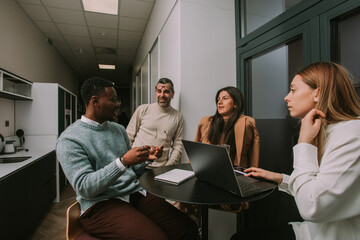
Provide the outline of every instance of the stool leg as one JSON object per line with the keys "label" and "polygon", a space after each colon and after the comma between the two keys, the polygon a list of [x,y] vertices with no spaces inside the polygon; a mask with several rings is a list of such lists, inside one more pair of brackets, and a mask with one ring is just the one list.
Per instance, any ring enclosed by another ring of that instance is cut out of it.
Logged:
{"label": "stool leg", "polygon": [[202,214],[201,220],[202,240],[207,240],[208,238],[208,206],[206,205],[201,205],[201,216]]}

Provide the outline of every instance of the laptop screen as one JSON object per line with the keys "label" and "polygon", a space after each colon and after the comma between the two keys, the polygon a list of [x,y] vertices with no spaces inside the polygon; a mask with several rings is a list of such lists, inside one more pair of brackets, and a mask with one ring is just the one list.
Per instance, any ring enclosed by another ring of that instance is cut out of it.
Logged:
{"label": "laptop screen", "polygon": [[221,146],[201,143],[192,141],[182,140],[193,170],[197,178],[234,193],[240,196],[240,192],[231,161],[227,150],[225,146]]}

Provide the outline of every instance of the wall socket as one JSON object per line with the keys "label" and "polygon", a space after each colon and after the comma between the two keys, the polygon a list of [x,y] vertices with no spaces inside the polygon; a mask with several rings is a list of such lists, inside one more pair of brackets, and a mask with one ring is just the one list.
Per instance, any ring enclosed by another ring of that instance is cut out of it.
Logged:
{"label": "wall socket", "polygon": [[9,127],[9,120],[6,120],[5,123],[5,127]]}

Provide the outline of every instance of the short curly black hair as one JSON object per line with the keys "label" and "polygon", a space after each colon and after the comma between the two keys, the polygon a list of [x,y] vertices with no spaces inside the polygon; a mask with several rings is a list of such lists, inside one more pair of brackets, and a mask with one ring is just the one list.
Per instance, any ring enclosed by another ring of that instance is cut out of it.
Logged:
{"label": "short curly black hair", "polygon": [[98,96],[104,91],[106,87],[114,87],[114,83],[104,78],[95,76],[95,77],[88,78],[83,84],[81,87],[80,92],[82,98],[86,107],[87,107],[92,96]]}

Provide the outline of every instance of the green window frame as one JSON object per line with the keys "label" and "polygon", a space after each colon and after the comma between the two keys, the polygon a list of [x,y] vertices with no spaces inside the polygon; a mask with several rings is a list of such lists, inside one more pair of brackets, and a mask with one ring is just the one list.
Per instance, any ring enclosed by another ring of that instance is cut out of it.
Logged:
{"label": "green window frame", "polygon": [[274,49],[279,46],[288,42],[297,37],[301,37],[303,41],[303,65],[305,66],[313,62],[320,61],[330,61],[335,59],[331,55],[332,44],[334,40],[331,21],[336,18],[360,8],[360,0],[304,0],[247,35],[241,38],[242,15],[241,12],[241,0],[235,0],[236,36],[237,87],[244,93],[245,103],[245,114],[251,115],[251,75],[248,73],[251,72],[251,66],[246,66],[246,61],[259,54]]}

